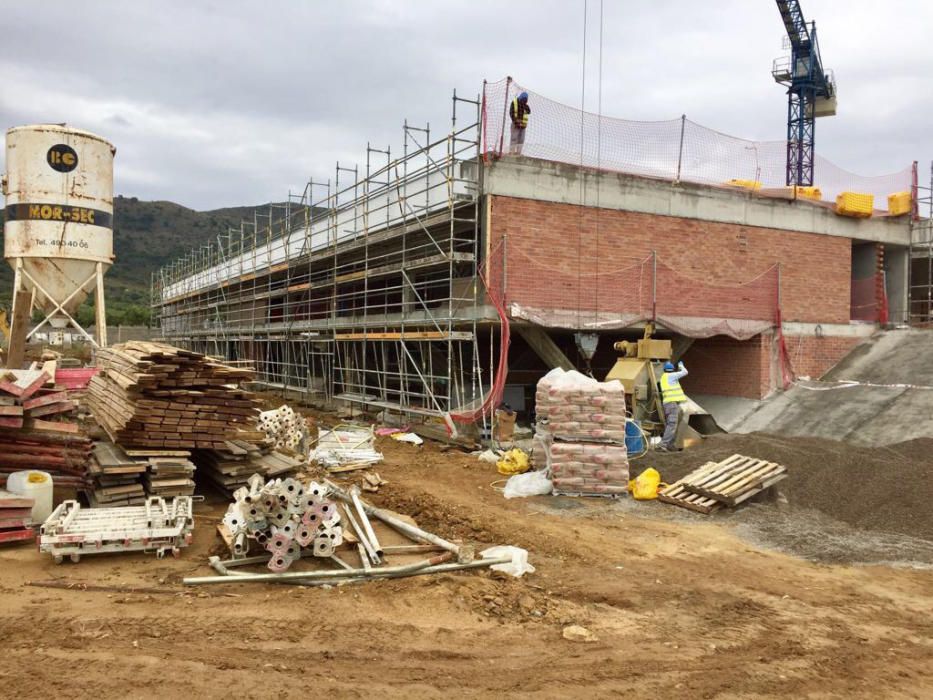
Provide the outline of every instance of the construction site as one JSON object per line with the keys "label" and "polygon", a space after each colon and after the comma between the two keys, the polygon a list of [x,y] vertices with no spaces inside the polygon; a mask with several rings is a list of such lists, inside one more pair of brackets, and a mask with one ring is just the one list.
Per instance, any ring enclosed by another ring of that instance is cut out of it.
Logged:
{"label": "construction site", "polygon": [[[788,53],[773,62],[770,76],[787,94],[787,137],[752,141],[682,118],[662,121],[630,120],[568,105],[509,76],[449,96],[449,127],[403,122],[397,143],[363,152],[198,248],[178,252],[150,277],[152,320],[144,339],[109,342],[104,277],[115,260],[114,143],[65,123],[18,126],[6,131],[4,247],[15,278],[0,386],[0,630],[5,643],[4,683],[13,697],[293,696],[309,686],[339,696],[469,697],[924,698],[933,696],[933,364],[933,165],[911,160],[891,174],[854,175],[816,152],[814,128],[837,114],[837,86],[799,2],[776,1]],[[78,307],[93,298],[94,324],[79,323]]]}

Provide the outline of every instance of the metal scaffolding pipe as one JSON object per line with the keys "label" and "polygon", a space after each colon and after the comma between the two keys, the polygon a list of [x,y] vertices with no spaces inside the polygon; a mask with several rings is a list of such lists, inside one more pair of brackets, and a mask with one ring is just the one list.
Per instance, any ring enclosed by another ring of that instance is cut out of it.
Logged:
{"label": "metal scaffolding pipe", "polygon": [[368,540],[377,556],[381,558],[383,553],[380,545],[359,496],[360,492],[358,486],[354,485],[350,491],[350,496],[358,514]]}
{"label": "metal scaffolding pipe", "polygon": [[391,567],[386,567],[368,572],[364,569],[342,569],[319,571],[307,571],[261,574],[247,574],[231,576],[186,577],[182,580],[185,585],[194,585],[237,582],[272,582],[294,580],[305,580],[314,581],[326,579],[357,578],[368,578],[374,575],[398,575],[409,574],[428,567],[435,566],[447,562],[451,557],[450,552],[410,564]]}
{"label": "metal scaffolding pipe", "polygon": [[[366,513],[380,520],[410,538],[438,546],[445,550],[453,553],[460,558],[461,554],[461,547],[429,532],[401,520],[385,510],[373,507],[360,501],[363,508]],[[334,496],[347,503],[352,503],[351,497],[336,484],[329,480],[325,479],[325,483],[331,490]]]}

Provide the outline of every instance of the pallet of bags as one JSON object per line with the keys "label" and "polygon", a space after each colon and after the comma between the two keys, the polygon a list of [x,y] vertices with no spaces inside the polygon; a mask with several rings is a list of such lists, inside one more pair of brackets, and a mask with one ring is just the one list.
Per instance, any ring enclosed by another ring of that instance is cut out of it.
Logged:
{"label": "pallet of bags", "polygon": [[539,381],[536,393],[536,413],[540,421],[544,421],[546,430],[557,437],[568,439],[578,438],[625,441],[626,402],[624,388],[620,382],[600,382],[575,371],[566,372],[556,368]]}
{"label": "pallet of bags", "polygon": [[559,495],[598,495],[603,496],[626,494],[629,477],[629,465],[625,445],[556,441],[550,445],[549,464],[555,493]]}
{"label": "pallet of bags", "polygon": [[572,495],[617,496],[627,492],[629,472],[627,451],[625,446],[626,402],[624,390],[620,382],[599,382],[578,372],[554,369],[538,382],[536,394],[536,444],[544,448],[553,481],[555,495]]}

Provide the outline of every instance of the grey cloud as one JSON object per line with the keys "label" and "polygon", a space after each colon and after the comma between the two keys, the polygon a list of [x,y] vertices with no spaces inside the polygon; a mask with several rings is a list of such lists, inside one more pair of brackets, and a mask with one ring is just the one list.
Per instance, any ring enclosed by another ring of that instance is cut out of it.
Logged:
{"label": "grey cloud", "polygon": [[[118,144],[117,190],[130,196],[171,199],[199,209],[281,199],[308,179],[333,177],[334,162],[362,162],[366,143],[399,149],[404,118],[442,134],[448,126],[451,88],[470,96],[480,91],[483,77],[494,81],[509,74],[539,93],[578,107],[582,96],[583,1],[551,1],[527,3],[384,0],[340,2],[157,2],[150,0],[128,2],[48,0],[44,2],[5,3],[5,40],[0,46],[0,68],[6,79],[0,98],[0,122],[4,127],[35,121],[66,121],[100,132]],[[785,136],[785,95],[770,77],[771,59],[781,54],[782,25],[773,3],[730,0],[702,3],[667,0],[639,4],[607,1],[603,4],[602,113],[623,118],[657,120],[686,116],[712,128],[741,137],[778,141]],[[933,10],[908,0],[887,3],[882,14],[871,0],[851,1],[842,13],[838,2],[807,0],[803,10],[818,22],[824,57],[840,79],[840,114],[817,125],[817,152],[848,170],[866,174],[890,172],[933,155],[922,118],[933,106],[925,85],[933,63],[923,28],[930,26]],[[599,103],[598,1],[590,0],[585,105],[595,111]],[[67,30],[68,41],[42,41],[54,29]]]}

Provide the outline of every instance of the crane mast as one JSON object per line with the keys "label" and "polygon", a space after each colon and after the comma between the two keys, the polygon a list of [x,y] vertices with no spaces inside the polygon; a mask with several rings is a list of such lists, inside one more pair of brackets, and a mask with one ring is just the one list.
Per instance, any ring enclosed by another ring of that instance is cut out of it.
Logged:
{"label": "crane mast", "polygon": [[832,72],[824,69],[819,49],[815,22],[807,23],[797,0],[776,0],[786,31],[785,47],[790,49],[791,55],[775,59],[772,70],[774,80],[788,88],[786,185],[812,186],[814,168],[815,118],[825,116],[833,116],[836,112],[836,87]]}

